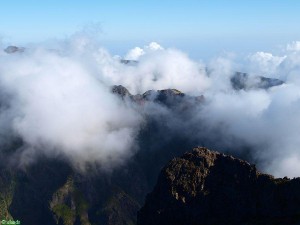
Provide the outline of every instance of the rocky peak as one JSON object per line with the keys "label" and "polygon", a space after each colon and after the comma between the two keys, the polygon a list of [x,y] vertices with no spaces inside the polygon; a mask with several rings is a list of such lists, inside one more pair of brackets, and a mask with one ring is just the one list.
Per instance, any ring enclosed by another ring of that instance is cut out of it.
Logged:
{"label": "rocky peak", "polygon": [[284,82],[278,79],[265,77],[263,76],[250,76],[249,74],[240,72],[236,72],[231,78],[231,83],[232,87],[236,90],[240,90],[259,89],[268,89],[275,86],[279,86],[283,84],[284,84]]}
{"label": "rocky peak", "polygon": [[113,85],[111,89],[112,93],[116,94],[122,98],[126,97],[127,95],[128,97],[133,96],[130,93],[124,86],[120,85]]}
{"label": "rocky peak", "polygon": [[179,96],[185,96],[183,95],[185,94],[180,91],[176,89],[166,89],[162,90],[159,90],[158,92],[163,95]]}
{"label": "rocky peak", "polygon": [[164,100],[170,99],[181,98],[185,96],[185,94],[176,89],[167,89],[163,90],[160,90],[158,91],[157,100],[162,101],[166,101]]}
{"label": "rocky peak", "polygon": [[182,224],[189,225],[204,225],[213,224],[232,225],[249,224],[253,225],[258,224],[300,224],[300,178],[290,180],[289,178],[277,179],[269,175],[258,172],[255,166],[245,161],[226,155],[203,148],[195,148],[192,152],[186,153],[182,157],[171,160],[167,166],[162,170],[157,183],[152,193],[148,195],[144,207],[138,212],[138,225],[167,224],[178,225]]}
{"label": "rocky peak", "polygon": [[190,107],[195,103],[200,103],[204,101],[204,97],[203,95],[194,97],[195,96],[189,96],[176,89],[171,89],[153,90],[149,90],[142,94],[140,94],[132,95],[124,86],[120,85],[115,85],[111,87],[111,92],[117,95],[123,99],[127,97],[136,103],[142,105],[146,102],[154,102],[159,103],[166,106],[170,108],[186,108]]}

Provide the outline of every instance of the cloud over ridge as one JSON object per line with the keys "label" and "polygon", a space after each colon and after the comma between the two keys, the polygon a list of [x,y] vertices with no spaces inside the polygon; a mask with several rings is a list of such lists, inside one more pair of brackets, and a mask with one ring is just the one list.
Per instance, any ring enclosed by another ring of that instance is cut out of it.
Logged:
{"label": "cloud over ridge", "polygon": [[[139,61],[133,65],[126,65],[99,45],[81,37],[75,37],[67,41],[58,43],[55,48],[38,46],[11,54],[0,52],[0,78],[1,96],[0,127],[3,140],[10,135],[21,137],[26,147],[21,152],[20,162],[25,164],[31,161],[38,150],[47,155],[63,155],[76,165],[83,166],[88,162],[95,162],[110,167],[123,163],[137,151],[136,139],[145,122],[145,114],[152,114],[134,105],[128,99],[122,100],[110,92],[112,85],[123,85],[133,94],[141,94],[149,90],[157,90],[175,88],[188,94],[196,96],[203,94],[206,102],[200,107],[194,107],[192,117],[180,122],[183,135],[192,136],[196,139],[208,140],[223,148],[231,148],[235,146],[249,146],[255,150],[251,153],[264,169],[276,175],[299,176],[300,150],[299,126],[300,122],[300,75],[300,54],[297,42],[287,45],[287,49],[280,55],[263,52],[251,53],[240,60],[230,56],[219,56],[206,63],[194,61],[186,54],[176,49],[165,48],[154,42],[142,47],[136,47],[129,51],[123,59]],[[232,75],[238,71],[249,72],[250,77],[263,76],[282,79],[286,84],[266,89],[233,90],[230,81]],[[177,128],[179,119],[175,119],[173,112],[154,103],[146,110],[154,110],[159,113],[170,113],[170,129]],[[189,127],[193,127],[193,133],[189,132]]]}

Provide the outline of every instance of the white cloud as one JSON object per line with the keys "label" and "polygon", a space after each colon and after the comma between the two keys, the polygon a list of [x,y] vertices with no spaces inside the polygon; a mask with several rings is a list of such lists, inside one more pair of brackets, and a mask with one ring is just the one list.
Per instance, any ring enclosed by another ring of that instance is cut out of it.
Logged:
{"label": "white cloud", "polygon": [[273,54],[264,52],[256,52],[255,54],[251,54],[248,58],[250,62],[249,67],[249,72],[258,75],[272,76],[276,75],[277,70],[279,65],[285,60],[287,56],[274,56]]}
{"label": "white cloud", "polygon": [[127,54],[125,57],[125,59],[130,60],[138,60],[141,56],[145,54],[145,52],[142,48],[138,47],[134,47],[136,48],[131,49]]}
{"label": "white cloud", "polygon": [[146,49],[152,51],[161,50],[165,49],[156,42],[151,42],[149,45],[144,47]]}
{"label": "white cloud", "polygon": [[300,171],[300,156],[299,154],[297,155],[283,156],[282,158],[273,162],[272,163],[269,168],[268,171],[275,175],[273,176],[280,177],[289,176],[290,178],[299,177]]}
{"label": "white cloud", "polygon": [[146,45],[142,48],[138,47],[136,47],[132,49],[126,54],[125,59],[130,60],[139,60],[140,57],[148,53],[154,52],[159,50],[163,50],[163,46],[162,48],[158,43],[154,42],[152,42],[148,45]]}
{"label": "white cloud", "polygon": [[300,41],[295,41],[293,42],[288,44],[286,49],[288,50],[286,51],[300,51]]}
{"label": "white cloud", "polygon": [[[72,52],[67,56],[62,56],[54,52],[49,52],[48,50],[38,49],[23,55],[15,54],[0,58],[1,67],[0,71],[1,75],[0,80],[2,91],[14,97],[6,100],[11,107],[1,110],[1,119],[10,118],[11,130],[16,134],[21,136],[28,148],[23,154],[27,158],[21,157],[21,163],[26,164],[28,153],[32,153],[34,149],[44,152],[46,155],[63,154],[75,164],[82,166],[87,162],[99,162],[105,167],[111,167],[123,162],[126,158],[130,157],[135,150],[135,137],[139,129],[142,118],[135,110],[129,107],[110,92],[108,87],[99,80],[95,71],[83,55],[77,55],[83,50],[80,46],[80,52]],[[0,121],[2,124],[8,121]]]}

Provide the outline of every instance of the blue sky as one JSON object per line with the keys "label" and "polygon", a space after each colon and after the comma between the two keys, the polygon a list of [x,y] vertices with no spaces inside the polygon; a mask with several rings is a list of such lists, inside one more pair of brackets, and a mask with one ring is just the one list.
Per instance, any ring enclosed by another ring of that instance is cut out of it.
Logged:
{"label": "blue sky", "polygon": [[246,0],[242,1],[232,0],[228,1],[214,0],[199,1],[193,0],[182,0],[120,1],[62,0],[46,0],[42,1],[32,0],[5,0],[0,2],[0,35],[5,43],[16,44],[22,44],[29,42],[42,41],[51,38],[64,38],[92,24],[97,24],[101,31],[98,37],[102,44],[114,52],[123,52],[127,49],[139,45],[144,45],[151,41],[156,41],[167,47],[176,47],[182,49],[192,55],[197,56],[213,54],[224,51],[247,51],[268,50],[272,48],[278,48],[288,42],[300,40],[300,1],[294,0]]}

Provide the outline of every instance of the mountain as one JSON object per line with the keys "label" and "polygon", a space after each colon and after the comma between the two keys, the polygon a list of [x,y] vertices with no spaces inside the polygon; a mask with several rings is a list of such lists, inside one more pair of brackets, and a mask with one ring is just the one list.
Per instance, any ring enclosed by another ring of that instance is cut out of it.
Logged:
{"label": "mountain", "polygon": [[[111,171],[102,170],[101,166],[82,172],[78,171],[69,164],[68,160],[60,156],[51,158],[43,155],[38,156],[35,162],[25,168],[16,168],[14,164],[9,164],[9,159],[23,147],[24,143],[18,137],[14,137],[9,143],[1,147],[0,159],[6,163],[0,164],[0,219],[8,219],[20,220],[23,225],[33,224],[54,225],[76,225],[81,224],[90,225],[129,225],[136,224],[136,213],[144,203],[145,197],[153,188],[161,169],[170,158],[182,154],[185,148],[190,148],[196,144],[184,138],[180,132],[169,133],[168,124],[161,121],[168,121],[169,115],[156,115],[148,114],[144,116],[146,121],[137,138],[139,151],[123,165],[119,165]],[[138,107],[144,107],[154,102],[161,108],[173,111],[177,115],[182,115],[188,107],[193,107],[195,103],[202,104],[203,98],[189,96],[177,90],[173,89],[154,91],[149,91],[143,94],[133,95],[125,88],[121,86],[114,86],[111,91],[125,101],[130,101]],[[168,133],[163,139],[163,133]]]}
{"label": "mountain", "polygon": [[113,93],[117,95],[123,99],[123,100],[127,98],[136,103],[140,105],[149,102],[147,103],[152,102],[164,105],[165,106],[173,109],[182,107],[183,105],[192,104],[199,104],[203,102],[204,101],[204,97],[203,95],[197,96],[191,96],[187,95],[176,89],[151,90],[144,92],[146,93],[133,95],[123,86],[121,85],[115,85],[111,87],[112,93]]}
{"label": "mountain", "polygon": [[134,60],[121,59],[120,62],[123,64],[127,65],[134,66],[138,64],[138,61]]}
{"label": "mountain", "polygon": [[5,52],[9,54],[16,53],[21,53],[25,51],[25,48],[23,47],[12,46],[8,46],[8,47],[4,49]]}
{"label": "mountain", "polygon": [[146,202],[138,214],[138,225],[160,225],[164,224],[181,225],[211,225],[215,224],[230,225],[237,225],[246,224],[257,225],[261,224],[268,225],[283,224],[287,225],[296,224],[300,224],[300,178],[296,178],[291,180],[287,178],[277,179],[269,175],[261,173],[252,165],[245,161],[204,148],[198,147],[191,152],[185,153],[182,157],[171,160],[163,169],[160,174],[156,185],[154,189],[147,197]]}
{"label": "mountain", "polygon": [[253,89],[268,89],[275,86],[279,86],[283,84],[284,84],[284,82],[278,79],[265,77],[263,76],[250,76],[249,74],[240,72],[236,72],[231,78],[231,83],[232,87],[236,90],[240,90],[242,89],[246,90]]}
{"label": "mountain", "polygon": [[[129,160],[110,171],[101,170],[101,166],[97,167],[93,166],[85,172],[81,172],[72,167],[66,158],[62,156],[51,157],[42,155],[36,156],[36,161],[25,168],[16,168],[14,164],[9,164],[11,157],[24,147],[23,141],[18,137],[14,137],[1,147],[0,160],[5,163],[0,164],[0,219],[8,219],[20,220],[23,225],[33,224],[54,225],[76,225],[80,224],[91,225],[131,225],[136,224],[138,210],[144,205],[146,195],[153,190],[160,172],[169,160],[180,155],[198,145],[209,146],[215,144],[205,140],[205,136],[194,135],[195,130],[203,129],[196,123],[189,123],[190,118],[194,117],[196,112],[204,105],[206,100],[204,96],[191,96],[175,89],[151,90],[141,94],[133,95],[122,85],[112,86],[111,91],[124,101],[132,104],[142,112],[145,120],[136,138],[136,144],[139,149]],[[149,197],[139,216],[139,224],[146,222],[141,218],[149,218],[153,212],[153,220],[157,217],[154,209],[155,203],[152,211],[149,208]],[[162,193],[166,200],[175,200],[167,194]],[[244,172],[238,166],[236,169],[238,174]],[[270,187],[274,186],[273,179],[270,178]],[[238,194],[237,197],[242,199],[246,196]],[[188,176],[186,180],[187,184],[192,177]],[[266,191],[266,203],[269,203],[268,196]],[[262,205],[261,208],[269,209],[267,205]],[[230,167],[230,162],[223,162]],[[286,207],[287,202],[283,202],[283,207]],[[231,182],[229,175],[226,179]],[[203,133],[207,132],[204,126]],[[210,183],[214,182],[211,176]],[[193,206],[188,205],[187,210]],[[176,208],[178,204],[174,201]],[[210,171],[211,167],[205,170]],[[178,216],[182,213],[178,211]]]}

